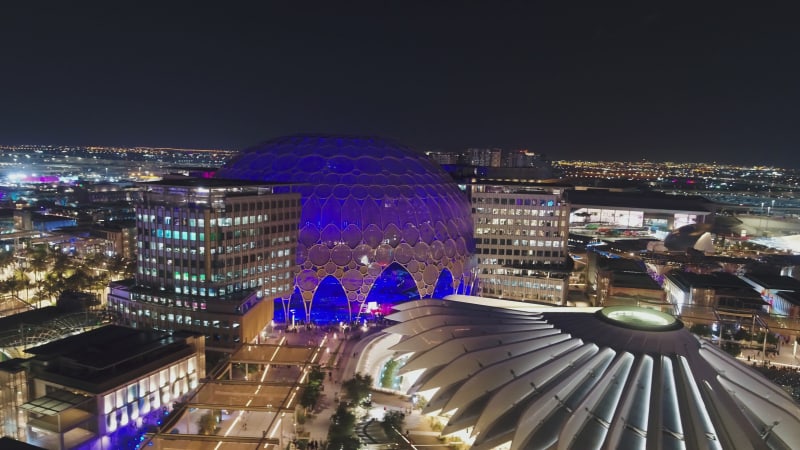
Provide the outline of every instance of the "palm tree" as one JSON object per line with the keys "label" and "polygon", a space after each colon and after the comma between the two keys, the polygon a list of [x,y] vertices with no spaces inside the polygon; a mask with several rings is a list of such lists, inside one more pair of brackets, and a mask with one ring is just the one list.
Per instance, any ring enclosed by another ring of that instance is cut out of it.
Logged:
{"label": "palm tree", "polygon": [[26,293],[26,301],[29,297],[29,288],[33,285],[30,280],[28,276],[28,272],[23,269],[15,269],[12,277],[15,295],[18,299],[20,290],[24,288]]}
{"label": "palm tree", "polygon": [[41,288],[47,295],[47,296],[51,301],[59,296],[65,289],[65,284],[64,279],[53,272],[51,272],[46,274],[41,284]]}
{"label": "palm tree", "polygon": [[67,275],[66,274],[72,266],[72,262],[70,256],[64,253],[59,250],[52,250],[53,257],[52,272],[56,274],[60,278],[64,279]]}
{"label": "palm tree", "polygon": [[0,270],[4,269],[10,266],[14,263],[14,254],[13,250],[11,251],[0,251]]}
{"label": "palm tree", "polygon": [[64,279],[65,290],[78,291],[83,291],[92,286],[92,275],[83,267],[78,267],[73,269],[71,274]]}
{"label": "palm tree", "polygon": [[32,247],[29,253],[29,264],[34,273],[34,280],[38,283],[41,278],[41,273],[47,270],[50,265],[53,258],[45,245],[39,245],[38,246]]}
{"label": "palm tree", "polygon": [[42,308],[42,302],[50,298],[50,296],[44,284],[39,284],[36,289],[34,293],[33,297],[36,302],[37,308]]}
{"label": "palm tree", "polygon": [[7,294],[11,294],[13,291],[13,283],[14,283],[13,279],[6,279],[4,280],[0,280],[0,295]]}

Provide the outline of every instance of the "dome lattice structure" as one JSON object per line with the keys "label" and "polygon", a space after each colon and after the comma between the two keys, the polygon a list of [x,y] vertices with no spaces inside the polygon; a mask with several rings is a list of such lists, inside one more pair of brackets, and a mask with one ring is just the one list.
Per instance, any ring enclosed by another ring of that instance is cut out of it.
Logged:
{"label": "dome lattice structure", "polygon": [[[350,319],[360,312],[366,301],[380,301],[392,296],[396,300],[445,295],[462,290],[472,282],[468,262],[473,249],[471,216],[468,200],[448,175],[422,155],[393,141],[372,137],[300,135],[275,139],[242,151],[214,175],[219,178],[286,183],[285,189],[301,193],[302,215],[299,222],[296,286],[303,301],[306,315],[314,319],[313,312],[322,309],[345,309]],[[344,297],[347,301],[343,307],[335,297]]]}
{"label": "dome lattice structure", "polygon": [[548,308],[514,307],[511,302],[493,301],[502,308],[458,301],[460,296],[452,296],[450,300],[420,300],[395,306],[397,311],[386,318],[400,322],[385,331],[402,335],[401,341],[389,349],[410,356],[400,373],[417,378],[410,390],[430,397],[423,413],[437,412],[449,418],[442,434],[465,432],[474,439],[472,450],[486,450],[501,446],[512,449],[576,449],[599,448],[632,449],[781,449],[800,448],[800,409],[788,394],[708,341],[698,339],[676,322],[640,308]]}

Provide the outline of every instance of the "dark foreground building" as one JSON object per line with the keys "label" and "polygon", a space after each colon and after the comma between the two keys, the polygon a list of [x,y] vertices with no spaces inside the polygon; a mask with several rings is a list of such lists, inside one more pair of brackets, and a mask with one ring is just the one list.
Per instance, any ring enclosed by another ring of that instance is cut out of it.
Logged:
{"label": "dark foreground building", "polygon": [[205,353],[204,336],[183,331],[170,334],[110,325],[27,350],[33,357],[27,360],[14,359],[0,363],[2,411],[4,434],[50,449],[108,450],[122,448],[132,448],[145,428],[154,425],[173,408],[174,403],[185,400],[205,376]]}

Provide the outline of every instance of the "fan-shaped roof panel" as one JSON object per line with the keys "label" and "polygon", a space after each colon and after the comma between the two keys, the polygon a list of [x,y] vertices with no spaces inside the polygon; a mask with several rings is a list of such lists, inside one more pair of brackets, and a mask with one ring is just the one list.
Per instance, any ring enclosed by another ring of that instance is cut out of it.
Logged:
{"label": "fan-shaped roof panel", "polygon": [[[404,336],[393,348],[413,351],[405,372],[424,370],[411,389],[431,396],[425,412],[441,411],[451,414],[445,433],[469,429],[474,439],[472,449],[483,450],[506,444],[511,448],[648,448],[652,445],[661,448],[800,448],[800,408],[786,393],[709,342],[695,338],[673,317],[637,308],[543,308],[536,310],[522,304],[517,311],[513,302],[485,300],[496,306],[480,305],[483,299],[473,298],[464,303],[461,296],[451,296],[432,309],[431,303],[406,303],[390,319],[403,321],[387,330]],[[451,340],[442,340],[452,324],[465,324]],[[415,337],[418,333],[435,337],[427,347]],[[498,324],[513,323],[513,332]],[[531,331],[524,331],[526,320]],[[542,324],[553,326],[543,330]]]}

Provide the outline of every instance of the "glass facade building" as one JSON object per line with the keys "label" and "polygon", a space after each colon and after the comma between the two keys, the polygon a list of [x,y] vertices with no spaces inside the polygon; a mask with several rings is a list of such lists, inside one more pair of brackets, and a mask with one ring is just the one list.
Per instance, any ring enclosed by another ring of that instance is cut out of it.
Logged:
{"label": "glass facade building", "polygon": [[141,196],[136,202],[137,270],[134,283],[112,283],[109,298],[109,307],[120,314],[123,324],[133,327],[169,331],[187,329],[205,334],[210,347],[230,348],[253,339],[273,317],[273,298],[291,294],[294,284],[297,225],[300,214],[299,194],[275,193],[274,186],[242,182],[232,183],[214,179],[176,178],[143,184]]}
{"label": "glass facade building", "polygon": [[284,318],[319,322],[352,321],[364,313],[375,312],[393,303],[424,297],[437,297],[468,290],[472,280],[469,260],[473,251],[472,222],[468,200],[451,178],[422,154],[391,141],[379,138],[313,135],[300,135],[275,139],[241,152],[215,174],[217,178],[288,184],[274,188],[301,194],[302,210],[299,227],[297,254],[298,271],[293,295],[282,302]]}

